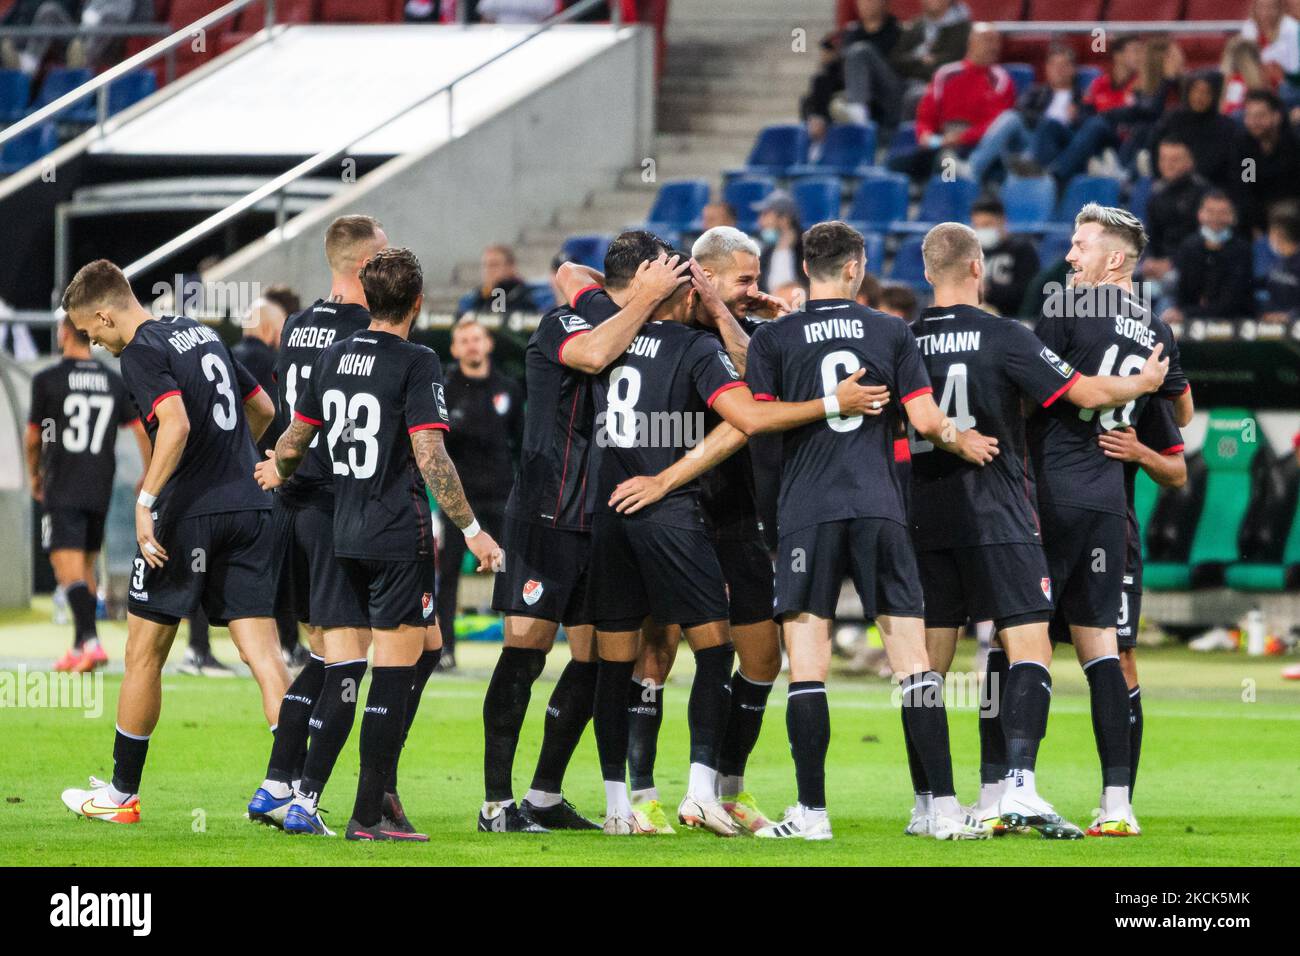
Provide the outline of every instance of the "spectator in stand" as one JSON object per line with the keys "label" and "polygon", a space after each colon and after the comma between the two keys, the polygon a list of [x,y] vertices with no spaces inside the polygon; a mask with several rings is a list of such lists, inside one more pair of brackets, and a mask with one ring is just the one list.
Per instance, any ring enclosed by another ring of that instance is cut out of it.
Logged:
{"label": "spectator in stand", "polygon": [[1279,208],[1270,218],[1269,245],[1278,259],[1267,277],[1265,285],[1266,301],[1261,318],[1269,322],[1283,322],[1300,317],[1300,212],[1288,204]]}
{"label": "spectator in stand", "polygon": [[1220,71],[1224,80],[1219,106],[1220,112],[1226,116],[1237,117],[1243,112],[1247,93],[1272,89],[1257,47],[1253,42],[1241,36],[1230,38],[1226,46],[1221,60]]}
{"label": "spectator in stand", "polygon": [[1039,258],[1033,243],[1026,238],[1009,234],[1003,202],[994,197],[986,197],[976,202],[972,208],[971,223],[984,254],[985,266],[985,282],[983,291],[984,303],[1003,316],[1015,315],[1019,309],[1031,281],[1040,268]]}
{"label": "spectator in stand", "polygon": [[1253,91],[1246,96],[1243,114],[1243,128],[1237,133],[1230,167],[1234,174],[1232,179],[1242,225],[1247,235],[1264,234],[1268,227],[1267,211],[1278,200],[1294,196],[1300,183],[1300,142],[1286,120],[1282,101],[1272,91]]}
{"label": "spectator in stand", "polygon": [[806,291],[808,280],[802,269],[803,253],[802,229],[797,206],[790,194],[782,190],[775,190],[757,206],[761,249],[760,262],[760,289],[775,294],[775,290],[795,285]]}
{"label": "spectator in stand", "polygon": [[1072,47],[1056,44],[1048,50],[1044,70],[1046,82],[1033,84],[1023,92],[1015,109],[1005,111],[992,123],[970,155],[968,176],[981,183],[994,163],[1000,159],[1009,171],[1016,171],[1030,160],[1039,167],[1048,165],[1069,141],[1083,114],[1081,99],[1075,80],[1076,64]]}
{"label": "spectator in stand", "polygon": [[1172,258],[1185,238],[1199,229],[1198,216],[1201,198],[1211,187],[1196,171],[1191,151],[1187,144],[1174,138],[1165,138],[1158,144],[1157,165],[1159,176],[1153,187],[1147,210],[1147,227],[1149,242],[1141,267],[1143,279],[1162,281],[1172,268]]}
{"label": "spectator in stand", "polygon": [[1169,37],[1157,37],[1143,43],[1145,50],[1138,84],[1134,87],[1131,105],[1109,112],[1107,119],[1112,120],[1120,137],[1119,160],[1130,178],[1150,175],[1155,128],[1172,102],[1176,104],[1185,67],[1185,59],[1181,47]]}
{"label": "spectator in stand", "polygon": [[1193,73],[1186,82],[1183,105],[1165,114],[1155,128],[1154,137],[1157,142],[1171,137],[1187,144],[1191,151],[1197,173],[1216,186],[1226,187],[1231,185],[1233,172],[1230,167],[1232,147],[1238,128],[1231,119],[1220,114],[1217,108],[1222,80],[1218,71],[1202,70]]}
{"label": "spectator in stand", "polygon": [[[27,27],[61,27],[75,25],[79,20],[81,0],[18,0],[1,21],[4,26]],[[30,77],[36,76],[53,42],[48,39],[33,37],[20,44],[5,40],[0,58],[0,65],[10,69],[19,69]]]}
{"label": "spectator in stand", "polygon": [[1291,106],[1300,105],[1300,21],[1284,12],[1282,0],[1255,0],[1250,17],[1244,24],[1240,36],[1258,47],[1271,84],[1276,88],[1284,102]]}
{"label": "spectator in stand", "polygon": [[928,83],[940,67],[960,60],[967,49],[971,27],[969,10],[964,3],[953,0],[921,0],[921,15],[905,26],[890,56],[890,63],[895,73],[917,91]]}
{"label": "spectator in stand", "polygon": [[902,319],[906,322],[911,323],[917,318],[920,302],[915,290],[905,283],[888,282],[881,285],[879,310]]}
{"label": "spectator in stand", "polygon": [[837,93],[844,92],[843,107],[846,119],[859,124],[873,119],[885,128],[898,126],[901,97],[900,79],[888,60],[903,33],[897,20],[888,10],[887,0],[856,0],[857,19],[846,25],[843,30],[823,41],[823,67],[813,79],[810,90],[801,105],[801,113],[815,142],[822,139],[831,120],[831,101]]}
{"label": "spectator in stand", "polygon": [[702,219],[703,231],[707,231],[718,226],[726,226],[735,227],[737,220],[736,211],[728,201],[717,201],[706,204],[702,211]]}
{"label": "spectator in stand", "polygon": [[1235,234],[1236,211],[1227,193],[1213,188],[1202,197],[1198,215],[1199,231],[1185,238],[1174,255],[1173,266],[1176,276],[1174,305],[1163,313],[1166,323],[1199,318],[1240,319],[1254,314],[1252,259],[1251,243]]}
{"label": "spectator in stand", "polygon": [[515,255],[510,246],[503,244],[493,244],[484,249],[481,259],[481,283],[478,288],[462,297],[458,306],[457,315],[462,316],[468,313],[486,312],[505,313],[538,311],[526,282],[518,273]]}
{"label": "spectator in stand", "polygon": [[[883,283],[869,271],[863,275],[863,281],[855,298],[858,303],[872,309],[879,309]],[[868,268],[879,268],[879,264],[868,264]]]}
{"label": "spectator in stand", "polygon": [[963,60],[939,68],[928,86],[917,109],[916,122],[917,150],[894,161],[895,168],[908,172],[915,178],[924,178],[929,174],[937,154],[944,149],[963,155],[969,155],[995,120],[1015,104],[1014,84],[1008,72],[997,64],[1001,38],[991,24],[981,23],[971,28],[967,53]]}
{"label": "spectator in stand", "polygon": [[285,313],[286,317],[291,317],[303,309],[300,298],[288,285],[280,283],[272,285],[263,291],[263,298],[278,305]]}

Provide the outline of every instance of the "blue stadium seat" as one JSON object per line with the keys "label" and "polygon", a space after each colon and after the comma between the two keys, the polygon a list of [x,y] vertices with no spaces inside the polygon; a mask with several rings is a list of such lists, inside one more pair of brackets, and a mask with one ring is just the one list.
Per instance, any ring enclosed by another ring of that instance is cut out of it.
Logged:
{"label": "blue stadium seat", "polygon": [[555,293],[549,281],[537,281],[527,283],[530,296],[539,311],[544,313],[549,311],[556,306]]}
{"label": "blue stadium seat", "polygon": [[1062,232],[1048,233],[1039,241],[1037,249],[1041,266],[1045,267],[1064,259],[1071,246],[1071,235]]}
{"label": "blue stadium seat", "polygon": [[1075,86],[1080,94],[1084,93],[1103,72],[1101,68],[1090,65],[1084,65],[1076,67],[1075,82]]}
{"label": "blue stadium seat", "polygon": [[1265,280],[1276,264],[1278,257],[1269,244],[1266,235],[1255,239],[1252,246],[1253,258],[1253,274],[1256,281],[1261,283]]}
{"label": "blue stadium seat", "polygon": [[564,259],[582,264],[598,270],[603,270],[605,254],[613,237],[606,234],[586,234],[567,237],[560,252]]}
{"label": "blue stadium seat", "polygon": [[47,122],[27,131],[0,147],[0,175],[9,175],[37,161],[57,148],[58,138],[56,127],[52,122]]}
{"label": "blue stadium seat", "polygon": [[647,220],[647,227],[654,231],[683,230],[697,228],[703,210],[710,198],[709,181],[702,179],[669,180],[662,184]]}
{"label": "blue stadium seat", "polygon": [[1010,75],[1014,85],[1017,97],[1027,88],[1035,82],[1035,71],[1032,65],[1025,63],[1004,63],[1003,67]]}
{"label": "blue stadium seat", "polygon": [[837,124],[829,128],[823,141],[820,155],[811,163],[792,166],[787,172],[791,176],[835,175],[849,177],[856,176],[860,167],[874,165],[877,145],[877,132],[874,124]]}
{"label": "blue stadium seat", "polygon": [[790,168],[807,163],[809,140],[806,129],[801,124],[778,124],[765,127],[758,135],[744,168],[727,172],[725,176],[754,175],[785,176]]}
{"label": "blue stadium seat", "polygon": [[[53,68],[48,71],[35,101],[32,105],[31,112],[41,108],[89,81],[93,77],[89,69]],[[96,120],[95,97],[88,97],[57,116],[60,121],[91,123]]]}
{"label": "blue stadium seat", "polygon": [[109,88],[107,110],[109,115],[114,115],[141,101],[156,91],[157,83],[155,75],[150,70],[139,70],[122,76],[112,83]]}
{"label": "blue stadium seat", "polygon": [[871,232],[863,233],[867,263],[867,272],[879,275],[883,272],[885,244],[884,237],[881,233]]}
{"label": "blue stadium seat", "polygon": [[25,115],[31,94],[29,77],[20,70],[2,69],[0,73],[0,124],[9,124],[17,121]]}
{"label": "blue stadium seat", "polygon": [[1041,228],[1050,218],[1056,205],[1056,185],[1051,176],[1025,177],[1011,175],[1005,180],[1002,190],[1002,200],[1006,210],[1008,226],[1030,232]]}
{"label": "blue stadium seat", "polygon": [[798,181],[792,186],[792,196],[798,208],[801,222],[806,228],[821,222],[839,219],[841,201],[841,184],[838,177],[830,176],[804,178]]}
{"label": "blue stadium seat", "polygon": [[906,283],[914,287],[926,287],[922,250],[923,236],[910,236],[897,248],[890,272],[890,278],[896,281]]}
{"label": "blue stadium seat", "polygon": [[895,159],[909,154],[915,151],[917,147],[916,135],[914,122],[904,122],[899,125],[890,141],[886,156],[887,165]]}
{"label": "blue stadium seat", "polygon": [[1096,202],[1106,206],[1115,206],[1119,204],[1120,192],[1118,180],[1110,177],[1078,174],[1069,181],[1056,210],[1055,218],[1057,222],[1072,223],[1080,208],[1090,202]]}
{"label": "blue stadium seat", "polygon": [[979,192],[979,185],[970,179],[945,180],[941,175],[932,176],[925,186],[916,221],[897,221],[890,226],[892,232],[908,233],[927,232],[935,223],[951,221],[967,222],[971,214],[971,208]]}
{"label": "blue stadium seat", "polygon": [[1153,181],[1151,177],[1144,177],[1137,180],[1132,186],[1127,206],[1131,212],[1145,223],[1147,206],[1153,187]]}
{"label": "blue stadium seat", "polygon": [[775,181],[770,177],[764,176],[746,176],[732,179],[725,184],[723,198],[735,211],[738,228],[748,232],[756,229],[758,214],[754,207],[765,199],[776,187]]}
{"label": "blue stadium seat", "polygon": [[887,230],[892,223],[906,218],[908,203],[908,181],[906,175],[895,173],[878,173],[863,179],[856,191],[847,216],[848,221],[862,232]]}

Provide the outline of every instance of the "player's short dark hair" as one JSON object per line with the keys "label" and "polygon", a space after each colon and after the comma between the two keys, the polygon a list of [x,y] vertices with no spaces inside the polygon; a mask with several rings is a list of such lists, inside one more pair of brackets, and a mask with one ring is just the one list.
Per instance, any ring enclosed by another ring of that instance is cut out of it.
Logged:
{"label": "player's short dark hair", "polygon": [[263,297],[281,308],[287,317],[298,313],[302,308],[300,297],[286,284],[281,283],[270,286],[263,293]]}
{"label": "player's short dark hair", "polygon": [[1191,146],[1186,140],[1176,135],[1170,134],[1161,137],[1156,147],[1167,145],[1181,147],[1191,152]]}
{"label": "player's short dark hair", "polygon": [[410,250],[402,248],[389,248],[377,252],[361,270],[359,276],[372,318],[383,323],[398,324],[409,314],[423,290],[424,282],[421,264],[416,256]]}
{"label": "player's short dark hair", "polygon": [[882,285],[879,302],[893,312],[901,314],[904,319],[910,323],[916,317],[919,300],[914,290],[904,283],[890,282]]}
{"label": "player's short dark hair", "polygon": [[1289,242],[1300,243],[1300,216],[1291,208],[1285,207],[1274,211],[1269,220],[1269,230],[1275,229],[1281,232]]}
{"label": "player's short dark hair", "polygon": [[65,312],[94,307],[106,304],[121,307],[129,304],[133,297],[129,282],[120,268],[107,259],[99,259],[86,264],[74,276],[63,295],[61,305]]}
{"label": "player's short dark hair", "polygon": [[604,259],[605,284],[607,288],[618,289],[626,287],[632,280],[643,262],[653,261],[663,254],[671,254],[671,246],[653,233],[643,230],[630,230],[620,234],[611,242]]}
{"label": "player's short dark hair", "polygon": [[1217,188],[1211,188],[1202,195],[1200,201],[1202,205],[1208,200],[1215,200],[1227,202],[1235,209],[1235,204],[1230,196],[1224,190]]}
{"label": "player's short dark hair", "polygon": [[1000,218],[1005,218],[1006,213],[1004,204],[998,197],[990,195],[986,195],[981,197],[974,202],[971,209],[972,216],[977,213],[988,214],[996,216]]}
{"label": "player's short dark hair", "polygon": [[864,237],[855,229],[842,221],[830,221],[816,224],[803,234],[803,254],[805,266],[810,278],[827,278],[839,272],[847,261],[861,256],[865,250]]}
{"label": "player's short dark hair", "polygon": [[64,332],[77,342],[83,345],[90,345],[90,340],[89,334],[77,328],[70,318],[65,315],[61,322]]}
{"label": "player's short dark hair", "polygon": [[1256,89],[1248,92],[1244,98],[1244,103],[1257,102],[1262,103],[1275,113],[1280,114],[1284,112],[1284,106],[1282,100],[1274,91],[1266,89]]}
{"label": "player's short dark hair", "polygon": [[357,257],[357,244],[373,240],[383,225],[373,217],[365,215],[344,215],[333,220],[327,228],[325,236],[325,249],[326,259],[332,271],[339,272],[347,268]]}

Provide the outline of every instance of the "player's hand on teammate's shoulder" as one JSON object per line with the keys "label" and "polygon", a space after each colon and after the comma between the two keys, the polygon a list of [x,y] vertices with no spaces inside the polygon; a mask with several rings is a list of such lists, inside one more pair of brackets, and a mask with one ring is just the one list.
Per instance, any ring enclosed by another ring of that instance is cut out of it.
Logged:
{"label": "player's hand on teammate's shoulder", "polygon": [[1109,458],[1124,461],[1137,461],[1139,457],[1138,451],[1139,445],[1135,432],[1130,428],[1124,428],[1103,432],[1098,438],[1098,442],[1104,454]]}
{"label": "player's hand on teammate's shoulder", "polygon": [[662,499],[667,491],[665,484],[656,476],[636,476],[620,483],[615,489],[608,503],[620,514],[632,514]]}
{"label": "player's hand on teammate's shoulder", "polygon": [[862,385],[859,380],[865,375],[866,369],[859,369],[839,383],[836,390],[836,398],[838,402],[841,416],[848,417],[861,415],[876,416],[881,414],[890,401],[890,394],[887,386],[879,385]]}
{"label": "player's hand on teammate's shoulder", "polygon": [[1168,372],[1170,362],[1168,357],[1163,357],[1163,343],[1156,343],[1151,354],[1147,358],[1140,373],[1148,387],[1147,391],[1152,392],[1158,390],[1163,383]]}
{"label": "player's hand on teammate's shoulder", "polygon": [[162,568],[168,558],[167,552],[156,539],[155,534],[153,514],[151,508],[137,502],[135,509],[135,520],[137,544],[143,559],[151,568]]}
{"label": "player's hand on teammate's shoulder", "polygon": [[995,437],[986,436],[974,429],[968,429],[964,431],[959,431],[954,440],[957,447],[957,453],[966,461],[982,466],[988,464],[999,454],[998,441]]}
{"label": "player's hand on teammate's shoulder", "polygon": [[498,544],[488,532],[480,531],[479,533],[466,539],[467,546],[478,561],[477,571],[498,573],[504,570],[505,554]]}
{"label": "player's hand on teammate's shoulder", "polygon": [[634,291],[644,291],[660,301],[669,298],[679,286],[690,280],[689,270],[693,260],[687,259],[683,261],[677,256],[670,257],[662,253],[654,262],[646,261],[641,264],[633,281]]}
{"label": "player's hand on teammate's shoulder", "polygon": [[791,305],[782,299],[764,292],[760,292],[748,298],[748,311],[750,315],[756,315],[763,318],[772,319],[778,318],[793,311]]}
{"label": "player's hand on teammate's shoulder", "polygon": [[272,448],[265,451],[266,457],[255,466],[254,473],[254,478],[263,490],[271,490],[280,486],[283,482],[278,472],[275,453]]}

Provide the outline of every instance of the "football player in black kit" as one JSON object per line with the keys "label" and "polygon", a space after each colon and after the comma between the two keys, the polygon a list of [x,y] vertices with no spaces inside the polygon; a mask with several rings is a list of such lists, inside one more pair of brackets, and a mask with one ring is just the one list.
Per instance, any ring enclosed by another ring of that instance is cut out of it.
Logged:
{"label": "football player in black kit", "polygon": [[155,318],[138,303],[122,270],[104,259],[81,268],[63,295],[63,308],[76,327],[119,356],[124,381],[150,432],[154,452],[134,511],[138,548],[129,585],[127,662],[118,703],[113,779],[107,784],[92,777],[90,790],[64,790],[63,803],[80,816],[120,823],[140,822],[139,786],[150,738],[158,719],[161,703],[161,672],[180,620],[202,606],[214,624],[225,624],[260,687],[267,721],[273,728],[288,681],[273,619],[273,597],[263,585],[271,548],[270,499],[253,481],[254,442],[274,418],[272,400],[230,354],[218,336],[206,326],[185,317]]}
{"label": "football player in black kit", "polygon": [[[466,499],[456,468],[445,451],[442,435],[449,427],[440,362],[435,352],[406,339],[423,303],[423,273],[417,258],[405,248],[378,251],[359,273],[372,321],[367,329],[329,346],[316,358],[309,384],[299,394],[293,421],[276,446],[276,466],[283,479],[294,473],[319,432],[326,445],[335,479],[334,544],[343,573],[338,587],[326,594],[319,618],[327,637],[336,629],[369,627],[374,639],[374,665],[360,732],[360,772],[355,803],[346,833],[348,840],[428,841],[386,815],[385,799],[408,727],[407,720],[418,661],[442,647],[435,616],[432,520],[425,486],[450,521],[463,533],[482,570],[499,570],[504,557],[491,535],[481,529]],[[312,757],[310,749],[303,781],[286,816],[285,829],[300,815],[319,828],[318,800],[327,780],[310,780]],[[366,664],[357,660],[353,693]],[[333,696],[329,687],[323,689],[322,704]],[[328,742],[337,754],[343,740]]]}
{"label": "football player in black kit", "polygon": [[[1103,777],[1100,811],[1090,836],[1131,836],[1138,832],[1128,796],[1132,772],[1128,689],[1118,655],[1116,629],[1122,605],[1128,529],[1124,465],[1104,454],[1098,442],[1104,432],[1130,426],[1140,419],[1150,397],[1143,395],[1118,408],[1100,412],[1055,405],[1030,419],[1030,447],[1035,469],[1043,537],[1058,615],[1064,620],[1089,684],[1094,728]],[[1131,276],[1147,242],[1141,222],[1125,209],[1088,204],[1078,213],[1067,262],[1071,266],[1070,287],[1046,301],[1036,331],[1042,341],[1074,368],[1097,374],[1130,375],[1143,368],[1158,345],[1170,366],[1156,400],[1171,400],[1176,421],[1190,416],[1191,396],[1170,329],[1136,297]]]}
{"label": "football player in black kit", "polygon": [[[276,471],[274,451],[268,451],[254,472],[263,489],[275,489],[273,514],[275,591],[279,608],[307,626],[311,656],[285,694],[265,778],[248,804],[249,820],[283,827],[296,787],[304,777],[310,721],[327,682],[333,690],[315,717],[320,740],[345,739],[355,717],[356,696],[336,692],[339,685],[363,668],[370,642],[368,627],[334,629],[327,643],[322,629],[329,593],[343,586],[343,571],[334,554],[334,470],[324,439],[317,438],[294,475],[282,483]],[[322,350],[371,325],[359,271],[388,241],[381,224],[370,216],[351,215],[336,218],[326,230],[324,246],[331,277],[329,295],[286,320],[275,356],[274,375],[280,414],[288,421],[308,386]],[[324,742],[312,756],[313,780],[327,779],[337,752]],[[385,796],[387,815],[399,824],[405,819],[394,786]],[[415,701],[428,679],[425,658],[417,666]],[[304,822],[313,833],[310,817]]]}
{"label": "football player in black kit", "polygon": [[638,653],[640,624],[649,615],[658,626],[678,625],[695,654],[696,668],[688,709],[691,743],[690,780],[678,812],[680,822],[725,836],[736,835],[735,825],[718,798],[719,750],[726,727],[734,651],[729,632],[726,584],[704,520],[696,483],[686,484],[634,516],[619,514],[608,503],[617,485],[634,476],[659,473],[704,439],[706,409],[713,408],[726,422],[746,435],[793,428],[845,411],[855,415],[870,407],[876,393],[857,384],[862,372],[831,384],[815,398],[797,403],[762,403],[751,396],[723,342],[708,331],[687,327],[694,320],[712,326],[726,311],[709,281],[696,268],[690,290],[680,290],[662,304],[625,353],[596,380],[593,389],[596,427],[589,494],[593,512],[592,564],[602,572],[591,579],[590,595],[600,661],[595,707],[595,728],[607,798],[606,833],[616,835],[656,832],[631,806],[626,781],[628,738],[627,689]]}
{"label": "football player in black kit", "polygon": [[116,437],[119,427],[132,429],[142,457],[143,475],[150,463],[150,443],[120,376],[90,356],[90,338],[64,317],[57,332],[63,359],[33,376],[25,450],[33,497],[42,505],[41,540],[73,618],[74,644],[54,666],[55,671],[87,672],[107,663],[108,658],[98,639],[96,624],[97,595],[95,570],[111,495],[116,463]]}
{"label": "football player in black kit", "polygon": [[[1083,832],[1063,819],[1036,792],[1034,775],[1038,747],[1045,734],[1051,695],[1049,622],[1053,612],[1048,567],[1041,540],[1033,478],[1029,471],[1022,399],[1043,409],[1062,401],[1087,409],[1113,408],[1161,386],[1164,372],[1156,351],[1135,376],[1081,376],[1018,321],[981,310],[985,260],[977,234],[967,225],[946,222],[929,230],[922,247],[926,278],[934,288],[934,302],[911,326],[941,410],[961,431],[973,427],[998,440],[999,456],[982,468],[937,452],[931,443],[912,437],[912,533],[925,601],[926,642],[932,670],[945,675],[952,663],[959,632],[968,622],[993,620],[1000,646],[989,649],[988,718],[979,721],[986,761],[981,764],[982,788],[975,818],[998,834],[1003,816],[1052,838],[1082,838]],[[911,736],[906,741],[916,800],[907,834],[931,835],[935,826],[931,791]]]}
{"label": "football player in black kit", "polygon": [[[591,378],[624,353],[656,306],[685,281],[686,263],[669,260],[662,242],[646,232],[628,232],[613,240],[604,262],[607,276],[626,296],[623,305],[589,321],[565,304],[544,315],[525,353],[528,398],[519,471],[507,503],[503,540],[510,559],[494,586],[493,608],[505,615],[505,644],[492,676],[483,705],[485,799],[476,824],[482,832],[541,832],[545,829],[593,829],[562,796],[564,770],[592,714],[597,672],[592,624],[587,602],[591,523],[586,493],[592,427]],[[557,683],[548,704],[543,743],[532,785],[521,805],[513,800],[512,765],[531,690],[562,623],[573,655]]]}

